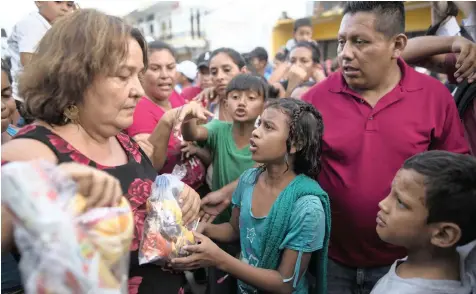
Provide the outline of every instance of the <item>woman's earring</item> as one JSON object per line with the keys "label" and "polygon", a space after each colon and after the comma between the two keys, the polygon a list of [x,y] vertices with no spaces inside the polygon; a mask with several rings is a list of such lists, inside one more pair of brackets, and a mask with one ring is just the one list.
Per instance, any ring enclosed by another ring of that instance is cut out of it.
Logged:
{"label": "woman's earring", "polygon": [[74,124],[78,124],[79,122],[79,111],[78,107],[74,105],[69,105],[64,111],[64,121],[65,123],[69,123],[70,122]]}

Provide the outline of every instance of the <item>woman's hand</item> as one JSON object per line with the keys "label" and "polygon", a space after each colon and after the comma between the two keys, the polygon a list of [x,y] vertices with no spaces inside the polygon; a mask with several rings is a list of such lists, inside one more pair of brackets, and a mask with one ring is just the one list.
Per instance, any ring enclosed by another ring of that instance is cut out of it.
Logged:
{"label": "woman's hand", "polygon": [[476,44],[462,37],[455,37],[451,47],[453,53],[460,53],[457,59],[456,66],[457,70],[454,75],[457,79],[458,83],[462,81],[467,78],[469,83],[476,81]]}
{"label": "woman's hand", "polygon": [[207,237],[199,233],[194,232],[196,243],[195,245],[189,245],[184,247],[184,250],[192,254],[189,256],[181,258],[176,258],[171,261],[172,267],[177,270],[186,271],[195,269],[215,266],[220,263],[225,252],[221,249],[212,241]]}
{"label": "woman's hand", "polygon": [[294,65],[289,69],[288,78],[289,83],[295,82],[298,85],[306,81],[307,75],[308,77],[308,72],[303,68],[297,65]]}
{"label": "woman's hand", "polygon": [[77,192],[86,197],[87,199],[86,208],[113,206],[118,205],[123,194],[119,180],[105,172],[86,165],[75,163],[63,163],[58,166],[69,175],[77,184]]}
{"label": "woman's hand", "polygon": [[182,217],[183,223],[186,225],[198,218],[198,216],[200,209],[201,200],[199,194],[190,187],[185,184],[182,194],[181,198],[179,200],[180,205],[181,203]]}

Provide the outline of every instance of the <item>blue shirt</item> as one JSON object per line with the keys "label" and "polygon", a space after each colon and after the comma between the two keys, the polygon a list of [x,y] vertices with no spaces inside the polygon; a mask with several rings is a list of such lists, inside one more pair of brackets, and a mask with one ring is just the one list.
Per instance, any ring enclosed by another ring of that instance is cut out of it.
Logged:
{"label": "blue shirt", "polygon": [[[294,203],[292,216],[288,228],[285,228],[288,232],[283,242],[284,248],[296,251],[300,253],[298,258],[302,258],[302,253],[311,253],[322,248],[325,234],[325,214],[321,203],[318,197],[309,195],[302,197]],[[258,266],[261,256],[261,247],[262,237],[264,230],[266,217],[255,217],[251,211],[253,197],[259,197],[259,195],[253,195],[255,184],[255,176],[254,169],[249,169],[240,178],[238,186],[233,195],[232,202],[233,206],[240,209],[239,224],[240,232],[241,260],[246,263],[256,267]],[[291,277],[283,277],[283,281],[291,283],[296,287],[294,293],[304,294],[308,292],[308,282],[305,275],[301,276],[297,285],[293,282],[298,278],[296,274]],[[257,289],[238,280],[238,293],[258,293]],[[299,273],[299,267],[293,271]],[[296,268],[301,263],[296,262]]]}

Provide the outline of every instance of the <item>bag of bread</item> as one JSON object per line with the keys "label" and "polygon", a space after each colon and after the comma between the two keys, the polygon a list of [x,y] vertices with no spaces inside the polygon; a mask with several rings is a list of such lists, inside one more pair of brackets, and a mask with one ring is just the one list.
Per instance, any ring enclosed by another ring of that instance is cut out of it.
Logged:
{"label": "bag of bread", "polygon": [[147,201],[147,215],[145,219],[143,234],[139,250],[139,264],[153,263],[160,265],[164,265],[173,258],[188,255],[183,249],[183,246],[190,245],[195,243],[194,236],[192,232],[198,226],[198,219],[187,226],[183,225],[181,208],[178,201],[186,186],[178,177],[170,174],[163,174],[158,176],[152,186],[151,194]]}
{"label": "bag of bread", "polygon": [[77,293],[93,293],[108,294],[127,293],[128,289],[129,247],[132,240],[134,224],[131,209],[127,200],[123,198],[117,207],[96,208],[84,211],[87,199],[76,193],[76,184],[58,167],[46,161],[35,161],[31,162],[15,162],[2,166],[2,204],[10,210],[14,218],[14,235],[15,243],[21,255],[20,270],[24,287],[26,293],[70,294]]}

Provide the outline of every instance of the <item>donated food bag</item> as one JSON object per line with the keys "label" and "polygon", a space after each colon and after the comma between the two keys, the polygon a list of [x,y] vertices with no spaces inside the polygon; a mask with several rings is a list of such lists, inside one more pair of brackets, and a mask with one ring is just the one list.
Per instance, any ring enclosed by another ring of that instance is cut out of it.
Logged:
{"label": "donated food bag", "polygon": [[129,250],[132,239],[134,226],[131,209],[127,200],[123,198],[117,207],[94,208],[84,212],[87,200],[76,192],[76,184],[57,166],[44,161],[10,163],[2,167],[2,203],[12,214],[14,221],[14,235],[15,243],[21,255],[20,270],[26,293],[56,293],[60,294],[93,293],[106,294],[127,293],[129,258]]}
{"label": "donated food bag", "polygon": [[144,224],[143,236],[141,241],[139,253],[139,264],[152,263],[162,265],[169,261],[173,258],[187,255],[187,252],[183,250],[183,246],[195,243],[194,236],[192,232],[198,226],[198,220],[187,226],[183,224],[181,208],[178,201],[185,189],[189,189],[177,176],[169,174],[164,174],[157,177],[152,186],[151,194],[147,201],[147,215]]}

